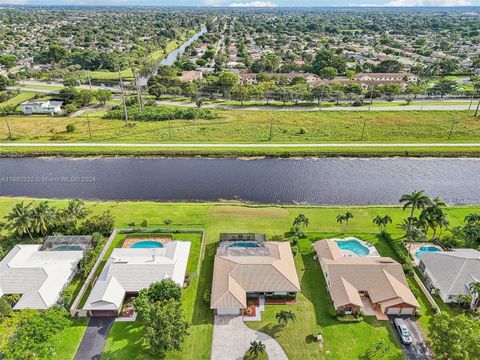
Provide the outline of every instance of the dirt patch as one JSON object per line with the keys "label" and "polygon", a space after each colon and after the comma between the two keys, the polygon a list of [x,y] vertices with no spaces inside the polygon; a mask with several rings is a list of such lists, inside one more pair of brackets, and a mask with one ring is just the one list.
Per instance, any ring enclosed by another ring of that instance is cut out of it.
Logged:
{"label": "dirt patch", "polygon": [[213,206],[209,211],[209,215],[213,216],[226,217],[258,217],[287,217],[289,214],[289,210],[282,208],[257,208],[234,206]]}

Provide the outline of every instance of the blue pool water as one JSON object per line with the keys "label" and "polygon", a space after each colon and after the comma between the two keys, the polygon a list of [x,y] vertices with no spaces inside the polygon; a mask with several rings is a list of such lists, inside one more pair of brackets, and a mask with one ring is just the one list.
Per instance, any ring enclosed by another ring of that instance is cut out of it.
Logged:
{"label": "blue pool water", "polygon": [[355,240],[349,240],[347,241],[338,241],[337,243],[338,247],[342,250],[348,250],[360,256],[365,256],[369,254],[369,249],[361,244],[361,243]]}
{"label": "blue pool water", "polygon": [[259,247],[259,245],[257,243],[253,242],[247,242],[241,241],[243,242],[235,242],[228,246],[231,247]]}
{"label": "blue pool water", "polygon": [[80,246],[70,245],[61,245],[52,249],[52,251],[81,251],[84,249]]}
{"label": "blue pool water", "polygon": [[159,242],[153,241],[140,241],[142,242],[137,242],[131,245],[130,248],[163,248],[163,244]]}
{"label": "blue pool water", "polygon": [[415,256],[418,260],[422,253],[429,252],[433,252],[442,251],[442,250],[434,246],[423,246],[419,248],[419,249],[415,254]]}

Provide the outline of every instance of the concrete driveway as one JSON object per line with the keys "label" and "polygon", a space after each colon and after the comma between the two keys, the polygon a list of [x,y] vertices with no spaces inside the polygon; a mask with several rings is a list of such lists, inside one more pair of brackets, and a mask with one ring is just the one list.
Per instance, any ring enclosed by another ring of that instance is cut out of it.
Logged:
{"label": "concrete driveway", "polygon": [[[411,335],[413,341],[411,345],[405,345],[401,343],[402,348],[407,359],[410,360],[435,360],[426,344],[422,334],[416,322],[415,323],[411,317],[404,317],[402,316]],[[400,342],[401,342],[394,324],[394,319],[400,316],[389,316],[389,319]]]}
{"label": "concrete driveway", "polygon": [[214,321],[213,338],[212,345],[211,360],[242,360],[252,341],[260,341],[266,345],[266,351],[269,360],[288,360],[288,358],[278,342],[268,335],[264,333],[250,329],[244,323],[241,316],[220,316],[216,315]]}
{"label": "concrete driveway", "polygon": [[115,318],[113,317],[97,317],[95,318],[90,318],[88,325],[78,349],[76,354],[74,360],[100,360],[110,330],[114,322]]}

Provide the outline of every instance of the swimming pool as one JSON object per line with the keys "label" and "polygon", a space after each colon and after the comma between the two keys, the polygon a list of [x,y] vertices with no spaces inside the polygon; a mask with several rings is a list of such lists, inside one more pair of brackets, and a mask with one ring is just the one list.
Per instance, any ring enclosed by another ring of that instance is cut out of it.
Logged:
{"label": "swimming pool", "polygon": [[61,245],[52,249],[52,251],[82,251],[84,250],[81,246],[71,245]]}
{"label": "swimming pool", "polygon": [[129,247],[131,248],[163,248],[163,244],[159,242],[155,241],[139,241],[141,242],[136,242]]}
{"label": "swimming pool", "polygon": [[437,247],[433,246],[423,246],[418,249],[418,250],[415,254],[415,256],[418,260],[422,253],[429,252],[434,252],[443,251]]}
{"label": "swimming pool", "polygon": [[352,252],[358,255],[359,256],[365,256],[369,255],[369,249],[356,240],[348,240],[346,241],[337,241],[337,243],[338,247],[342,250],[347,250]]}
{"label": "swimming pool", "polygon": [[242,241],[240,242],[235,242],[229,245],[229,247],[244,247],[242,248],[251,247],[259,247],[259,246],[256,242],[252,242]]}

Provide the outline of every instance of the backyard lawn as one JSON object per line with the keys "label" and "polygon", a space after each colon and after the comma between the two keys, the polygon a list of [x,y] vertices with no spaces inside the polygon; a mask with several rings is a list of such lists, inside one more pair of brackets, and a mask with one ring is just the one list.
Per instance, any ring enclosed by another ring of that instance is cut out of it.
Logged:
{"label": "backyard lawn", "polygon": [[[303,291],[299,298],[299,303],[291,306],[298,318],[297,322],[279,332],[273,315],[283,306],[270,306],[262,315],[264,320],[257,326],[266,327],[265,331],[275,332],[280,342],[293,359],[302,357],[306,358],[347,359],[349,355],[363,356],[368,347],[378,340],[385,339],[391,346],[392,355],[399,354],[395,339],[386,325],[371,319],[359,324],[341,324],[328,316],[329,302],[319,265],[313,258],[313,250],[310,246],[313,239],[336,236],[345,236],[336,222],[336,215],[346,211],[347,207],[281,206],[250,206],[234,203],[177,203],[94,201],[87,201],[86,205],[96,213],[109,209],[116,218],[118,227],[125,228],[132,222],[140,223],[144,219],[149,219],[151,228],[162,228],[166,219],[173,221],[168,228],[197,229],[206,229],[206,247],[203,254],[200,276],[191,283],[184,293],[184,307],[186,316],[191,322],[190,335],[184,344],[182,352],[169,354],[168,359],[210,359],[213,314],[203,299],[204,292],[211,287],[214,255],[220,232],[262,232],[269,237],[282,234],[290,228],[293,219],[301,212],[310,219],[309,238],[300,242],[300,251],[295,258]],[[375,244],[381,255],[393,256],[392,250],[386,243],[379,243],[375,235],[378,230],[371,220],[377,215],[389,214],[394,222],[388,229],[396,236],[401,235],[395,226],[407,215],[398,207],[348,207],[354,216],[345,232]],[[141,323],[115,324],[108,340],[104,357],[110,359],[150,358],[141,343]],[[57,354],[74,354],[85,327],[81,323],[69,329],[69,333],[59,345]],[[451,226],[458,225],[469,212],[480,212],[480,206],[450,207],[446,209]],[[0,219],[6,214],[15,203],[32,200],[24,198],[5,198],[0,198]],[[321,325],[325,335],[325,351],[320,354],[317,343],[312,343],[310,336]],[[427,326],[432,314],[428,313],[418,320],[423,327]],[[66,205],[66,200],[51,200],[51,205],[62,207]],[[292,349],[299,341],[306,346]],[[122,240],[118,237],[118,245]],[[420,299],[422,307],[425,303]],[[294,355],[298,350],[299,356]]]}

